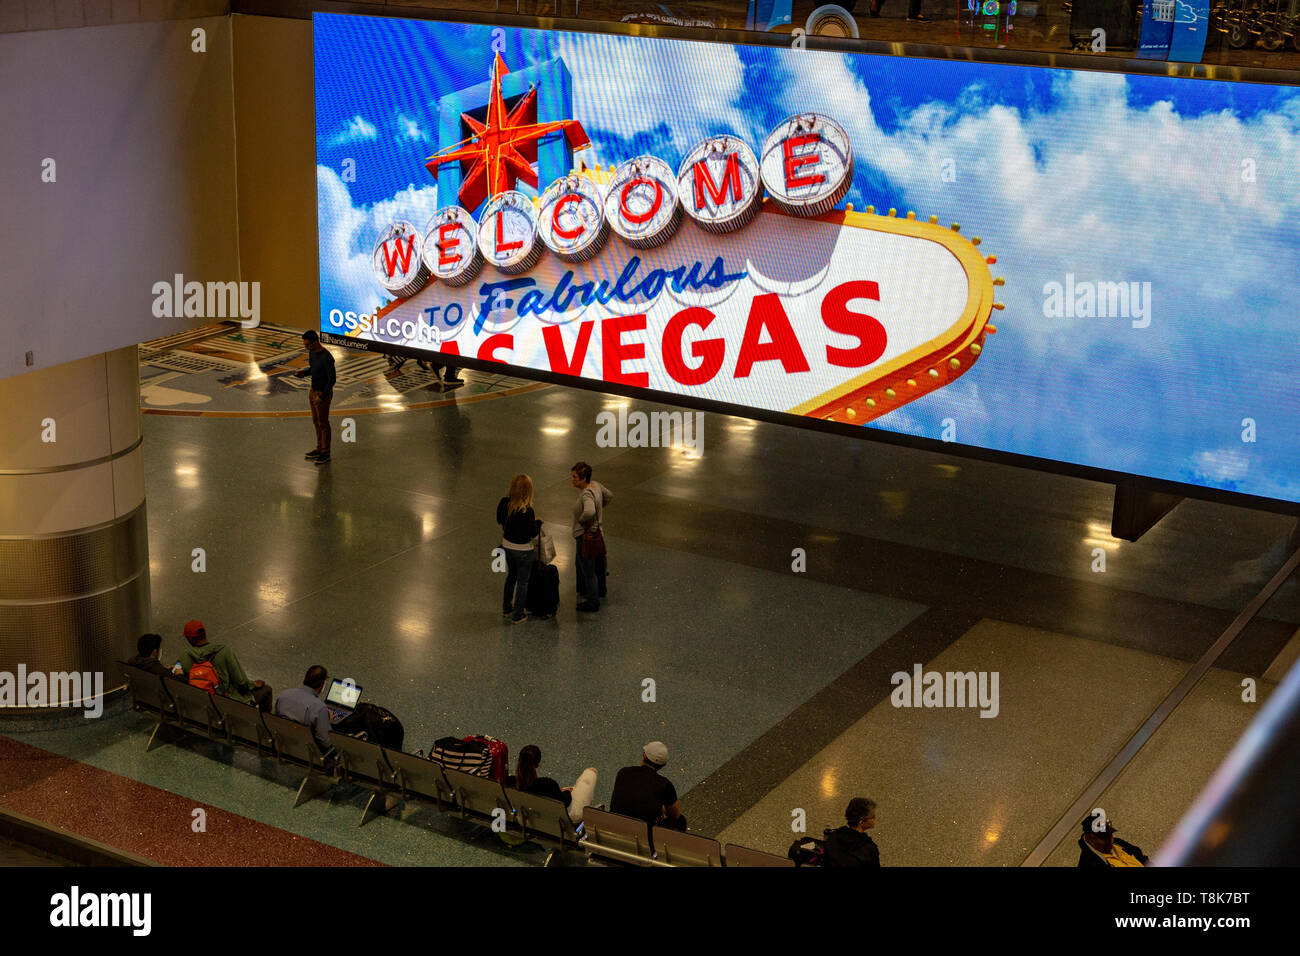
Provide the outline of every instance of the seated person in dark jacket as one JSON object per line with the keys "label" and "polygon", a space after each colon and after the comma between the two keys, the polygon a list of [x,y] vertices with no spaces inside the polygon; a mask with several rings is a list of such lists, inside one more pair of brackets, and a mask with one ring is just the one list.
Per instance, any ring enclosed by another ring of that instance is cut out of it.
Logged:
{"label": "seated person in dark jacket", "polygon": [[536,745],[527,745],[520,751],[517,763],[516,773],[507,778],[506,786],[528,793],[558,800],[568,807],[572,799],[571,788],[562,789],[554,778],[537,776],[537,770],[541,760],[541,751]]}
{"label": "seated person in dark jacket", "polygon": [[1112,837],[1116,830],[1107,818],[1090,815],[1082,823],[1082,834],[1078,842],[1081,849],[1078,867],[1144,867],[1149,859],[1139,847],[1122,840]]}
{"label": "seated person in dark jacket", "polygon": [[686,831],[686,818],[681,814],[676,791],[672,783],[659,773],[668,761],[668,749],[662,742],[654,741],[644,746],[640,766],[621,768],[616,777],[610,803],[610,812],[644,820],[652,829],[656,824]]}
{"label": "seated person in dark jacket", "polygon": [[866,831],[875,826],[876,803],[868,798],[856,797],[849,802],[845,812],[847,825],[828,833],[826,840],[825,866],[835,868],[861,868],[880,867],[879,851],[877,846]]}
{"label": "seated person in dark jacket", "polygon": [[168,667],[160,661],[161,636],[156,634],[144,634],[137,641],[137,654],[126,661],[127,664],[150,673],[179,680],[184,680],[184,670],[176,666]]}

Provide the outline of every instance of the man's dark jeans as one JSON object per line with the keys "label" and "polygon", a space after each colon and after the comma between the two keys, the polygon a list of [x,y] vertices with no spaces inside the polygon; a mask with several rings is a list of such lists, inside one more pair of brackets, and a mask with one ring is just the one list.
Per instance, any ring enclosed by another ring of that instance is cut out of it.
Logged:
{"label": "man's dark jeans", "polygon": [[578,536],[575,540],[576,550],[575,573],[578,597],[585,601],[599,605],[599,592],[597,574],[597,558],[584,558],[581,553],[582,547],[582,538]]}

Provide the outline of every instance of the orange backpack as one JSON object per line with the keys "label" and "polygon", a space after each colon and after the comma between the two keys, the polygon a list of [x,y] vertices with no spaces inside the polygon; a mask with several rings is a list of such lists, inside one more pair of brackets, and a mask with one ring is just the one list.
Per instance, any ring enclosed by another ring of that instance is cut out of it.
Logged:
{"label": "orange backpack", "polygon": [[220,679],[216,668],[210,660],[200,660],[193,665],[189,672],[188,683],[209,693],[210,696],[214,694],[220,685]]}

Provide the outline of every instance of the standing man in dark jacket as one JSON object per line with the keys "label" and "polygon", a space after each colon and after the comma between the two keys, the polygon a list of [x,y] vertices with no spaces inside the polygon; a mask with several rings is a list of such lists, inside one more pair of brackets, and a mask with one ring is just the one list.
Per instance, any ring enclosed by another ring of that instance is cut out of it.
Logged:
{"label": "standing man in dark jacket", "polygon": [[825,866],[829,868],[877,868],[881,867],[878,848],[866,831],[875,826],[876,803],[868,798],[856,797],[849,802],[845,812],[847,825],[829,833],[826,840]]}
{"label": "standing man in dark jacket", "polygon": [[309,358],[309,367],[295,373],[297,378],[311,377],[309,400],[317,442],[316,447],[305,455],[306,459],[314,461],[318,465],[330,462],[331,430],[329,415],[333,389],[336,381],[335,362],[332,354],[320,343],[317,331],[307,330],[302,337]]}

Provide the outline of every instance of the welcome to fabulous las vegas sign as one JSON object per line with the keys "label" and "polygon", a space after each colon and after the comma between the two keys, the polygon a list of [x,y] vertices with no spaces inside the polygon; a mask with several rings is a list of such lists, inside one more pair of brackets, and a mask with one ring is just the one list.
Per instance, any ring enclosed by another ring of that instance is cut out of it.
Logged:
{"label": "welcome to fabulous las vegas sign", "polygon": [[421,352],[437,351],[590,379],[847,423],[864,423],[952,382],[978,361],[991,326],[995,284],[988,266],[996,261],[951,227],[907,217],[835,209],[853,185],[854,153],[848,134],[834,118],[816,111],[787,117],[768,134],[759,153],[731,133],[710,136],[690,150],[676,169],[655,156],[641,156],[603,170],[579,165],[532,197],[515,188],[521,180],[538,189],[535,161],[540,138],[562,134],[574,151],[590,145],[577,120],[536,123],[535,90],[508,109],[500,87],[507,66],[496,56],[485,118],[461,116],[470,135],[426,160],[429,171],[454,161],[466,169],[456,204],[440,207],[423,229],[408,221],[394,221],[375,243],[372,260],[376,279],[392,301],[370,314],[329,305],[322,329],[351,342],[382,342]]}

